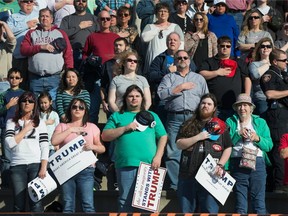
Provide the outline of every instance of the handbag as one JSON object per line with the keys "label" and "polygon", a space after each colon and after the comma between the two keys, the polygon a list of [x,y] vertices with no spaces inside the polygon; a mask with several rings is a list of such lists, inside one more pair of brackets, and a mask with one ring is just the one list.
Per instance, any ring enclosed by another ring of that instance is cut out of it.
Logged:
{"label": "handbag", "polygon": [[242,152],[242,156],[240,162],[239,167],[251,169],[252,170],[256,170],[256,161],[258,150],[258,149],[253,150],[253,149],[243,146]]}

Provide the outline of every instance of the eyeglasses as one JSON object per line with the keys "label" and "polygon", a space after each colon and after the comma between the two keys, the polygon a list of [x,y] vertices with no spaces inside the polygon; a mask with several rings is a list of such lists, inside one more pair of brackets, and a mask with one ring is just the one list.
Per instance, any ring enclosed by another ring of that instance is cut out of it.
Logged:
{"label": "eyeglasses", "polygon": [[26,102],[30,103],[28,104],[35,103],[35,101],[31,99],[24,99],[19,102],[24,103],[28,103]]}
{"label": "eyeglasses", "polygon": [[109,17],[101,17],[100,20],[103,21],[110,21],[112,19]]}
{"label": "eyeglasses", "polygon": [[120,13],[116,15],[118,15],[118,17],[127,17],[131,15],[127,13]]}
{"label": "eyeglasses", "polygon": [[284,30],[288,30],[288,25],[286,25],[285,27],[284,25]]}
{"label": "eyeglasses", "polygon": [[203,22],[203,18],[195,18],[194,21],[197,22]]}
{"label": "eyeglasses", "polygon": [[138,61],[137,59],[133,59],[127,58],[126,61],[130,63],[134,62],[135,63],[136,63],[137,65]]}
{"label": "eyeglasses", "polygon": [[22,77],[18,77],[10,76],[9,79],[13,79],[20,80],[21,78]]}
{"label": "eyeglasses", "polygon": [[277,61],[283,62],[287,62],[287,59],[277,59]]}
{"label": "eyeglasses", "polygon": [[34,3],[34,0],[24,0],[20,2],[23,3],[27,3],[25,4]]}
{"label": "eyeglasses", "polygon": [[78,105],[72,105],[71,109],[73,110],[77,110],[78,109],[82,111],[85,110],[85,107],[81,105],[77,106]]}
{"label": "eyeglasses", "polygon": [[187,5],[187,1],[179,1],[178,0],[177,5],[182,5],[180,4]]}
{"label": "eyeglasses", "polygon": [[86,0],[75,0],[75,2],[79,2],[86,3],[88,1]]}
{"label": "eyeglasses", "polygon": [[269,49],[267,48],[271,49],[273,47],[270,45],[262,45],[259,47],[263,49],[265,48]]}
{"label": "eyeglasses", "polygon": [[231,48],[231,45],[220,45],[221,48]]}
{"label": "eyeglasses", "polygon": [[251,16],[250,15],[249,20],[256,19],[260,19],[260,17],[258,16]]}
{"label": "eyeglasses", "polygon": [[179,60],[186,60],[190,58],[186,56],[178,56],[180,57],[177,57],[177,60],[181,61]]}

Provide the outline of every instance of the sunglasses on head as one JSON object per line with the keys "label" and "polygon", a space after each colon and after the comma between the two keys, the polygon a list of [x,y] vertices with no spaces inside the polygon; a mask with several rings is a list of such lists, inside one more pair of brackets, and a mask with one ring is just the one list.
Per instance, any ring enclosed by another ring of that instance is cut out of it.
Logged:
{"label": "sunglasses on head", "polygon": [[231,45],[220,45],[221,48],[231,48]]}
{"label": "sunglasses on head", "polygon": [[127,13],[120,13],[116,15],[119,17],[128,17],[130,15]]}
{"label": "sunglasses on head", "polygon": [[22,78],[20,77],[15,76],[17,77],[14,76],[10,76],[9,79],[13,79],[20,80]]}
{"label": "sunglasses on head", "polygon": [[260,16],[250,16],[249,19],[250,20],[256,19],[260,19]]}
{"label": "sunglasses on head", "polygon": [[181,61],[179,60],[186,60],[190,58],[186,56],[178,56],[180,57],[177,57],[177,60]]}
{"label": "sunglasses on head", "polygon": [[126,61],[131,63],[132,62],[136,63],[137,65],[138,61],[137,59],[132,59],[128,58],[127,60],[126,58]]}
{"label": "sunglasses on head", "polygon": [[30,103],[28,104],[35,103],[35,101],[31,99],[23,99],[19,102],[24,103],[28,103],[26,102]]}
{"label": "sunglasses on head", "polygon": [[72,105],[71,109],[73,110],[77,110],[78,109],[82,111],[85,110],[85,107],[82,105],[77,106],[79,105]]}
{"label": "sunglasses on head", "polygon": [[260,48],[264,48],[262,49],[267,48],[272,48],[272,46],[270,45],[261,45]]}
{"label": "sunglasses on head", "polygon": [[25,3],[27,3],[25,4],[31,3],[35,2],[33,1],[35,0],[24,0],[20,2]]}
{"label": "sunglasses on head", "polygon": [[103,21],[110,21],[112,19],[109,17],[101,17],[100,20]]}

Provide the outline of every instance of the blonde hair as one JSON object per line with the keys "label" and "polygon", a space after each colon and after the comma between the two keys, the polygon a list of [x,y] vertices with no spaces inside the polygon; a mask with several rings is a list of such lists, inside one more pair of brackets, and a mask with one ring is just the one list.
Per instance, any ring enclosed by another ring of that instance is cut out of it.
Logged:
{"label": "blonde hair", "polygon": [[137,73],[139,66],[139,59],[140,59],[138,54],[137,51],[133,50],[129,50],[125,51],[116,55],[115,60],[116,58],[116,64],[113,65],[113,74],[117,76],[117,75],[124,74],[125,71],[124,70],[127,57],[133,55],[137,58],[138,62],[137,64],[136,73]]}
{"label": "blonde hair", "polygon": [[200,15],[203,19],[203,26],[202,30],[206,37],[209,31],[208,30],[208,19],[207,15],[202,12],[196,12],[193,18],[193,24],[195,21],[195,19],[197,15]]}
{"label": "blonde hair", "polygon": [[259,29],[262,30],[264,29],[263,26],[262,14],[256,9],[252,9],[254,10],[251,10],[247,16],[246,15],[242,25],[242,31],[240,33],[241,36],[245,36],[248,35],[248,34],[251,29],[251,28],[250,24],[249,19],[251,15],[251,14],[256,13],[257,13],[260,18],[260,20]]}

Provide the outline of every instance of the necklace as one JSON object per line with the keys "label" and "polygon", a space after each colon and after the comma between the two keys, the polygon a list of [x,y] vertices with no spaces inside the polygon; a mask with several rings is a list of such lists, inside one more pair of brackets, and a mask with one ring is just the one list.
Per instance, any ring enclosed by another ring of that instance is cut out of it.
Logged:
{"label": "necklace", "polygon": [[187,23],[187,19],[185,14],[184,21],[184,28],[183,33],[185,34],[186,33]]}

